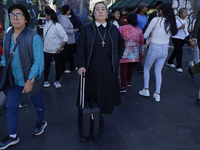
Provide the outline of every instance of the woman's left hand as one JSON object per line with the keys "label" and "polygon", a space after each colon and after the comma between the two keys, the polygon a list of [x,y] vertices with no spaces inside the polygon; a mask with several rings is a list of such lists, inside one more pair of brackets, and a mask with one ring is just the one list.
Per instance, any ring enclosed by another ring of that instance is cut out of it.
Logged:
{"label": "woman's left hand", "polygon": [[29,80],[28,79],[24,85],[24,89],[23,89],[22,93],[27,93],[31,91],[33,86],[33,83]]}

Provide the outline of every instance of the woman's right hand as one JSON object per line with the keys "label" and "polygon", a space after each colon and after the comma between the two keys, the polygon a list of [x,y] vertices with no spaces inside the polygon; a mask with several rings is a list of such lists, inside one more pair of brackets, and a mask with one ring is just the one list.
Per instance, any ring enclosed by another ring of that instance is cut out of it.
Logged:
{"label": "woman's right hand", "polygon": [[56,54],[60,54],[61,52],[61,50],[59,48],[56,52]]}
{"label": "woman's right hand", "polygon": [[81,73],[86,72],[86,69],[83,67],[82,67],[78,69],[78,74],[82,76],[83,74]]}

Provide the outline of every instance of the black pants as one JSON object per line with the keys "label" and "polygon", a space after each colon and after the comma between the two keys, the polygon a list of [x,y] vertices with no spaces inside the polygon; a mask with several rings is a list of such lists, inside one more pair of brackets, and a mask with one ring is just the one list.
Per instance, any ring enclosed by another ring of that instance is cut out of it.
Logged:
{"label": "black pants", "polygon": [[66,69],[65,64],[67,60],[68,60],[70,68],[68,69],[70,70],[74,70],[76,68],[74,56],[73,56],[76,50],[76,43],[72,44],[66,44],[62,52],[62,71],[65,71]]}
{"label": "black pants", "polygon": [[176,63],[177,61],[176,68],[182,68],[182,60],[183,50],[184,40],[180,39],[172,38],[172,41],[174,45],[174,50],[171,55],[168,61],[168,64],[173,64],[173,61],[176,57]]}
{"label": "black pants", "polygon": [[48,81],[48,77],[50,69],[52,58],[53,56],[55,60],[55,69],[56,73],[55,77],[55,81],[59,81],[60,78],[62,73],[62,69],[61,64],[62,56],[61,52],[60,54],[56,54],[48,53],[44,52],[44,56],[45,62],[44,71],[45,81]]}

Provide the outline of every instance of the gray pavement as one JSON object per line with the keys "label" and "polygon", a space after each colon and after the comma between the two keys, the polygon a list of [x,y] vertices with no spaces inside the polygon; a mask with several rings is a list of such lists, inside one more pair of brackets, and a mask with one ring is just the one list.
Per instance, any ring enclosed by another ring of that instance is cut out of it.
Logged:
{"label": "gray pavement", "polygon": [[[185,47],[183,57],[183,73],[179,73],[173,68],[164,65],[163,72],[163,80],[161,92],[161,100],[159,103],[154,101],[152,96],[155,89],[155,85],[154,68],[151,69],[150,91],[151,95],[150,98],[146,98],[139,96],[138,92],[143,88],[143,75],[134,70],[133,76],[132,87],[127,87],[127,93],[121,95],[122,99],[122,105],[115,108],[115,109],[112,115],[104,115],[105,122],[105,126],[100,128],[100,135],[98,136],[98,140],[88,141],[84,143],[80,143],[80,135],[78,131],[76,99],[79,81],[79,77],[76,71],[74,71],[69,74],[63,74],[61,80],[62,89],[55,89],[53,85],[54,77],[54,69],[51,68],[50,81],[51,87],[43,89],[43,95],[45,106],[45,114],[48,125],[44,133],[37,137],[31,136],[36,123],[36,113],[30,99],[25,94],[23,97],[23,101],[28,103],[28,107],[19,110],[18,134],[20,138],[20,143],[7,149],[10,150],[200,150],[200,106],[195,103],[197,96],[200,79],[199,75],[195,76],[196,80],[194,81],[190,80],[186,69],[191,52],[190,48]],[[6,110],[4,106],[3,111],[4,115],[0,117],[0,139],[3,139],[7,133],[7,127]],[[170,47],[169,54],[171,54],[173,47]]]}

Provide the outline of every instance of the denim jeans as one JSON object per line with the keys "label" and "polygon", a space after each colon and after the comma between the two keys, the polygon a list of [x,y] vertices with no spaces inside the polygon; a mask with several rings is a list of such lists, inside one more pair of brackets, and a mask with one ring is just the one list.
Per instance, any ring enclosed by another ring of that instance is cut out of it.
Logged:
{"label": "denim jeans", "polygon": [[[19,112],[18,111],[19,107],[19,103],[22,97],[22,91],[24,87],[16,85],[15,84],[13,89],[9,88],[8,87],[7,96],[7,112],[8,130],[8,134],[16,134],[17,132],[17,128]],[[32,96],[31,95],[31,99],[36,109],[37,115],[37,120],[40,122],[44,121],[44,106],[42,98],[42,90],[36,94]]]}
{"label": "denim jeans", "polygon": [[149,88],[149,72],[153,63],[155,62],[155,68],[156,86],[156,93],[160,93],[161,85],[162,81],[162,77],[161,72],[165,61],[168,55],[168,44],[157,44],[151,43],[149,48],[147,54],[144,67],[144,88]]}
{"label": "denim jeans", "polygon": [[193,49],[193,51],[191,55],[190,61],[194,61],[195,65],[196,64],[200,62],[199,51],[199,47],[197,46],[196,45]]}

